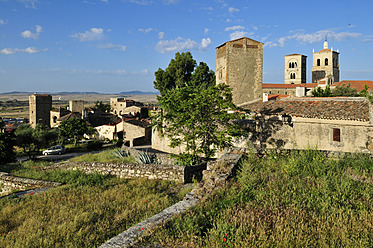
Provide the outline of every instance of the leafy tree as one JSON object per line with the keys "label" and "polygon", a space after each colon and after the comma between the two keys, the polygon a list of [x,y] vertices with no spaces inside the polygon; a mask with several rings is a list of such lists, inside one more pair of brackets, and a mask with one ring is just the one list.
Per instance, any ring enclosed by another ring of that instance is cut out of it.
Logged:
{"label": "leafy tree", "polygon": [[[196,65],[189,52],[181,54],[177,53],[174,60],[171,60],[168,68],[164,72],[161,68],[155,73],[156,77],[155,88],[159,89],[162,95],[158,96],[158,101],[162,109],[154,118],[154,125],[162,134],[170,138],[170,147],[176,147],[184,144],[186,148],[186,154],[181,154],[179,158],[190,163],[198,162],[198,157],[202,155],[207,158],[214,156],[217,149],[222,149],[232,145],[233,136],[243,135],[244,131],[232,122],[235,119],[241,119],[243,115],[235,112],[230,114],[226,110],[233,110],[238,108],[232,103],[232,96],[230,88],[226,84],[215,85],[215,74],[208,67],[205,63],[201,63],[195,70],[191,69],[190,65]],[[175,70],[175,64],[179,65]],[[184,63],[182,66],[180,60]]]}
{"label": "leafy tree", "polygon": [[94,107],[95,108],[103,112],[110,112],[111,108],[109,104],[105,104],[101,101],[99,101],[97,100]]}
{"label": "leafy tree", "polygon": [[74,138],[74,145],[76,145],[78,139],[83,137],[84,134],[89,134],[93,131],[87,125],[86,121],[84,119],[76,118],[66,120],[62,121],[58,128],[59,128],[60,132],[63,137],[72,138]]}
{"label": "leafy tree", "polygon": [[183,87],[187,85],[198,85],[204,83],[211,84],[215,84],[215,75],[213,71],[202,61],[196,69],[197,62],[193,58],[190,52],[182,53],[175,53],[175,59],[171,60],[167,68],[164,70],[160,68],[155,72],[155,76],[154,87],[160,91],[161,95],[165,94],[167,90],[177,87]]}
{"label": "leafy tree", "polygon": [[41,148],[48,146],[54,143],[58,138],[58,131],[54,129],[48,129],[38,123],[34,129],[28,124],[22,124],[16,129],[15,133],[17,146],[21,147],[25,153],[29,156],[30,159],[35,159]]}
{"label": "leafy tree", "polygon": [[366,84],[364,87],[364,89],[359,92],[359,96],[368,98],[370,102],[372,102],[373,104],[373,97],[368,90],[369,88],[370,87]]}
{"label": "leafy tree", "polygon": [[337,86],[335,87],[337,88],[333,89],[332,94],[334,96],[345,96],[354,97],[358,96],[357,90],[355,88],[351,88],[349,83],[347,86],[341,85],[342,86]]}
{"label": "leafy tree", "polygon": [[[16,157],[15,154],[14,149],[15,141],[13,137],[9,134],[8,133],[4,133],[0,131],[0,164],[11,163],[9,162],[14,162]],[[1,123],[0,121],[0,125],[1,127]]]}
{"label": "leafy tree", "polygon": [[332,96],[331,89],[330,91],[330,87],[328,84],[325,89],[323,89],[320,87],[314,88],[311,93],[313,97],[328,97]]}

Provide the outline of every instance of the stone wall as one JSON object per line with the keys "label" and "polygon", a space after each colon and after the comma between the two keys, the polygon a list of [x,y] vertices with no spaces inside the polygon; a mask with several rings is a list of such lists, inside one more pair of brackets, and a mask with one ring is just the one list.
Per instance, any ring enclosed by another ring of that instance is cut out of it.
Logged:
{"label": "stone wall", "polygon": [[189,183],[193,181],[193,178],[197,178],[197,179],[202,177],[202,171],[206,168],[206,164],[202,164],[197,166],[187,167],[176,165],[148,164],[134,164],[112,163],[84,162],[72,162],[43,168],[46,170],[55,169],[67,169],[78,170],[82,171],[86,173],[98,173],[106,175],[109,175],[121,178],[142,178],[153,179],[168,180],[175,181],[183,183]]}
{"label": "stone wall", "polygon": [[16,177],[11,175],[7,173],[0,172],[0,195],[4,195],[9,194],[14,190],[21,191],[29,188],[46,187],[52,187],[59,186],[62,184],[61,183],[32,179]]}
{"label": "stone wall", "polygon": [[154,154],[158,157],[157,158],[159,164],[168,165],[174,165],[175,163],[175,159],[170,157],[172,156],[171,155],[167,153],[155,152],[153,152],[145,150],[146,151],[136,149],[134,148],[123,145],[121,149],[129,153],[132,157],[137,158],[141,152],[146,152],[151,155]]}

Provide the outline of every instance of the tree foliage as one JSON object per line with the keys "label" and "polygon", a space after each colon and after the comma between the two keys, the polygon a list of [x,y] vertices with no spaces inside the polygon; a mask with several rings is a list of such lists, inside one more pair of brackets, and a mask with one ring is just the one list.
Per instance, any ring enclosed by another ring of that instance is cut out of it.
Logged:
{"label": "tree foliage", "polygon": [[[13,135],[6,133],[4,133],[0,131],[0,164],[3,164],[13,162],[15,161],[15,154],[14,149],[15,141],[14,137],[11,136]],[[0,125],[1,127],[1,123],[0,121]]]}
{"label": "tree foliage", "polygon": [[61,123],[58,127],[62,136],[68,138],[74,138],[74,142],[76,146],[76,144],[78,139],[83,137],[84,134],[88,134],[92,133],[92,129],[90,129],[87,125],[86,121],[83,119],[77,118],[73,118],[71,119],[65,120],[61,122]]}
{"label": "tree foliage", "polygon": [[25,153],[29,156],[30,159],[35,159],[41,148],[46,147],[54,143],[58,138],[58,131],[54,129],[49,129],[39,124],[34,128],[27,124],[22,124],[15,130],[16,140],[17,146],[21,147]]}
{"label": "tree foliage", "polygon": [[155,76],[154,87],[160,91],[161,95],[163,95],[170,89],[177,87],[183,87],[187,85],[198,85],[204,83],[211,85],[215,83],[215,75],[213,71],[209,69],[206,63],[202,62],[196,67],[197,63],[193,58],[190,52],[180,53],[179,52],[175,54],[175,59],[171,60],[167,68],[164,70],[160,68],[155,72]]}
{"label": "tree foliage", "polygon": [[95,108],[105,113],[106,112],[110,112],[111,109],[110,104],[106,104],[101,101],[97,100],[94,107]]}
{"label": "tree foliage", "polygon": [[335,87],[337,88],[333,89],[332,94],[334,96],[343,96],[354,97],[358,96],[358,94],[356,88],[351,88],[349,83],[347,86],[341,85],[342,86],[337,86]]}
{"label": "tree foliage", "polygon": [[369,86],[367,84],[363,87],[365,88],[359,92],[359,96],[362,97],[366,97],[372,104],[373,102],[373,96],[372,96],[370,91],[369,90]]}
{"label": "tree foliage", "polygon": [[197,68],[191,67],[196,64],[189,52],[180,54],[176,52],[175,59],[171,60],[169,67],[165,70],[159,69],[156,73],[155,88],[160,90],[161,94],[157,99],[162,109],[154,118],[154,126],[164,135],[170,138],[170,146],[173,147],[184,145],[186,149],[186,154],[182,154],[178,157],[190,164],[197,162],[200,155],[209,158],[215,155],[216,151],[232,145],[233,137],[241,135],[245,132],[231,121],[235,119],[239,119],[244,116],[236,112],[228,113],[227,110],[234,110],[238,108],[232,103],[232,98],[231,89],[226,84],[215,85],[215,74],[208,67],[205,63],[201,62]]}
{"label": "tree foliage", "polygon": [[325,89],[323,89],[320,87],[314,88],[311,93],[313,97],[328,97],[332,96],[331,89],[330,91],[330,87],[328,84]]}

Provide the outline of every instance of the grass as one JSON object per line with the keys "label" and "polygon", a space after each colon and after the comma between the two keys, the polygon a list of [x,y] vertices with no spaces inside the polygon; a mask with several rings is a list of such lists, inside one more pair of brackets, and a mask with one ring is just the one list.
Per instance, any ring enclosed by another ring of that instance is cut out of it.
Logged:
{"label": "grass", "polygon": [[107,240],[134,225],[168,207],[181,199],[191,188],[181,189],[175,182],[143,179],[125,180],[97,174],[85,174],[79,171],[44,171],[37,168],[51,165],[47,162],[37,163],[29,161],[11,169],[15,175],[66,183],[66,185],[52,189],[47,192],[37,195],[30,195],[23,198],[10,200],[4,198],[0,200],[0,247],[96,247],[103,243]]}
{"label": "grass", "polygon": [[148,232],[147,236],[141,238],[141,244],[158,244],[170,247],[373,247],[373,183],[372,179],[373,169],[373,160],[363,156],[352,156],[337,160],[328,159],[317,151],[308,150],[303,152],[280,156],[273,153],[262,159],[251,155],[242,163],[241,173],[224,188],[203,200],[199,205],[177,218],[167,222],[162,227]]}
{"label": "grass", "polygon": [[[75,162],[86,162],[84,161],[93,162],[101,162],[118,163],[122,163],[122,159],[118,158],[114,156],[114,151],[115,153],[116,149],[107,149],[109,150],[105,150],[99,153],[93,154],[87,154],[77,157],[72,158],[70,161]],[[127,156],[123,162],[124,163],[135,163],[136,161],[135,159],[129,156],[128,158]]]}

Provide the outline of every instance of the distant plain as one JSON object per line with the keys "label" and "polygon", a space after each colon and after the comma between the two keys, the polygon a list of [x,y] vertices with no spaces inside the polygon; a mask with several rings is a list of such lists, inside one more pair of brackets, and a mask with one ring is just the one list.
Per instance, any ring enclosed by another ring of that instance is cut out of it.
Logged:
{"label": "distant plain", "polygon": [[[147,104],[156,104],[157,102],[155,94],[111,94],[89,93],[47,93],[52,95],[53,107],[57,107],[64,106],[68,105],[68,100],[84,100],[85,106],[90,107],[94,106],[96,101],[101,101],[104,103],[109,104],[110,98],[122,97]],[[28,97],[33,93],[0,93],[0,117],[5,118],[29,118]],[[12,101],[12,103],[5,103],[8,101]]]}

